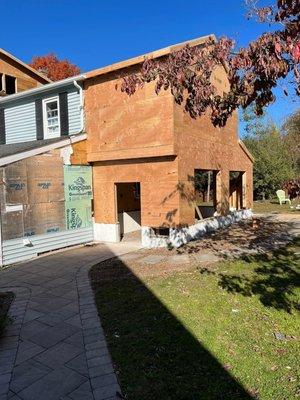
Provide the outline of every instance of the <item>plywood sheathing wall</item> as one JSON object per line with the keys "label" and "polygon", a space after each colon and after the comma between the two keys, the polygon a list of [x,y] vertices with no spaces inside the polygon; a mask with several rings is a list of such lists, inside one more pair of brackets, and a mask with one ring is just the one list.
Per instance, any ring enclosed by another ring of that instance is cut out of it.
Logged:
{"label": "plywood sheathing wall", "polygon": [[[88,161],[93,162],[95,222],[113,224],[118,221],[116,206],[115,183],[137,182],[141,183],[141,221],[143,226],[160,226],[165,224],[178,225],[178,194],[176,190],[178,182],[178,169],[174,147],[173,124],[173,96],[168,92],[162,91],[159,95],[155,95],[154,84],[150,83],[130,97],[120,91],[122,76],[128,72],[123,71],[117,74],[113,73],[103,77],[96,77],[85,83],[85,97],[86,123],[88,136],[87,143]],[[128,73],[136,71],[134,66]]]}
{"label": "plywood sheathing wall", "polygon": [[[92,78],[85,82],[85,99],[88,161],[93,162],[95,219],[96,223],[113,224],[117,222],[115,188],[114,184],[124,182],[141,182],[141,225],[150,227],[190,225],[194,224],[195,214],[194,169],[203,169],[220,171],[217,175],[217,209],[222,215],[229,212],[229,171],[243,171],[244,207],[252,208],[252,161],[242,149],[238,140],[238,126],[237,115],[232,116],[225,127],[220,129],[213,126],[208,114],[194,121],[185,111],[183,107],[176,105],[170,91],[161,91],[157,96],[154,89],[155,83],[148,84],[131,96],[119,91],[123,76],[136,72],[136,66],[118,72]],[[221,67],[214,72],[214,83],[221,92],[228,90],[228,82],[225,70]]]}
{"label": "plywood sheathing wall", "polygon": [[[229,211],[229,175],[230,171],[240,171],[244,172],[244,202],[243,207],[252,208],[252,176],[253,162],[240,146],[238,136],[238,118],[237,113],[233,113],[223,128],[214,127],[211,121],[209,112],[197,119],[192,119],[188,114],[183,111],[183,107],[176,104],[174,106],[174,134],[176,138],[178,157],[178,167],[181,192],[179,209],[182,224],[190,225],[194,223],[194,208],[192,202],[194,190],[194,177],[195,169],[210,170],[218,171],[216,178],[216,193],[217,211],[221,214],[226,215]],[[228,79],[225,71],[223,67],[217,67],[212,78],[215,86],[220,93],[228,91]]]}
{"label": "plywood sheathing wall", "polygon": [[88,165],[87,158],[87,140],[82,140],[84,141],[77,142],[72,144],[73,153],[71,156],[71,164],[74,165]]}

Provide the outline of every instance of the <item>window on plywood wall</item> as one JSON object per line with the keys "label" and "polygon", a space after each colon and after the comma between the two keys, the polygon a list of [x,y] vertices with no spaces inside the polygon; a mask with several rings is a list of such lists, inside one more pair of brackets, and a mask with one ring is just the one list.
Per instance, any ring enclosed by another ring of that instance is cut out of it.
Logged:
{"label": "window on plywood wall", "polygon": [[214,170],[206,170],[196,169],[194,172],[194,178],[195,196],[196,194],[195,202],[196,200],[195,209],[195,216],[196,220],[201,219],[208,218],[214,216],[216,212],[216,179],[218,171]]}

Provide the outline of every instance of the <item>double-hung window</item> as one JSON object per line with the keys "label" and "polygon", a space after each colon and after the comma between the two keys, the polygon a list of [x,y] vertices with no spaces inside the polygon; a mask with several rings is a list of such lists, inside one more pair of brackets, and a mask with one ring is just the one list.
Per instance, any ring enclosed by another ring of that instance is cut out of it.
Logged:
{"label": "double-hung window", "polygon": [[55,138],[60,136],[60,125],[59,102],[59,98],[57,97],[47,99],[43,100],[43,110],[44,132],[44,137],[47,138]]}

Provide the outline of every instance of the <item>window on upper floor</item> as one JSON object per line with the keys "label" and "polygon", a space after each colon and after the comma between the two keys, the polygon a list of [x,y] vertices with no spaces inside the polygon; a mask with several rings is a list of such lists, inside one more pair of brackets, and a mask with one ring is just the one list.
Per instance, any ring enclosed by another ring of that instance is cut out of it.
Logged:
{"label": "window on upper floor", "polygon": [[1,96],[13,94],[17,92],[17,81],[16,77],[0,73],[0,94]]}
{"label": "window on upper floor", "polygon": [[5,75],[5,91],[7,95],[16,93],[17,92],[16,87],[16,78],[12,76],[8,75]]}
{"label": "window on upper floor", "polygon": [[55,138],[60,136],[60,126],[59,103],[59,98],[57,97],[47,99],[43,100],[43,110],[44,132],[44,137],[47,138]]}

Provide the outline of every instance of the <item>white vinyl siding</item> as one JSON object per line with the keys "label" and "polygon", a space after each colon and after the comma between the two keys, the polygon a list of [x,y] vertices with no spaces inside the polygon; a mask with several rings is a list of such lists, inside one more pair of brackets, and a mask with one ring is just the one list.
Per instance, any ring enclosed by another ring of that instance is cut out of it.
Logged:
{"label": "white vinyl siding", "polygon": [[6,142],[7,144],[14,143],[31,141],[36,139],[36,130],[35,109],[35,105],[34,100],[30,102],[24,103],[9,107],[4,110],[5,120]]}
{"label": "white vinyl siding", "polygon": [[80,96],[78,92],[79,91],[73,91],[68,93],[68,101],[69,133],[70,135],[75,134],[80,132],[81,126],[81,119],[80,100]]}
{"label": "white vinyl siding", "polygon": [[[6,137],[6,142],[7,144],[24,142],[36,140],[37,133],[36,128],[35,101],[38,97],[36,95],[29,98],[12,102],[4,106]],[[75,87],[60,88],[60,92],[67,91],[68,93],[68,108],[69,130],[69,134],[72,135],[80,133],[81,129],[80,95]],[[59,93],[53,93],[53,91],[48,94],[45,93],[41,96],[42,100],[52,97],[56,97]],[[44,138],[48,138],[46,132],[44,132]]]}
{"label": "white vinyl siding", "polygon": [[93,241],[93,227],[84,228],[59,232],[50,234],[38,235],[30,237],[29,238],[32,243],[32,246],[24,246],[23,238],[19,238],[3,241],[2,245],[3,259],[3,265],[7,265],[36,257],[39,254],[48,251],[54,250],[79,244],[81,244]]}

